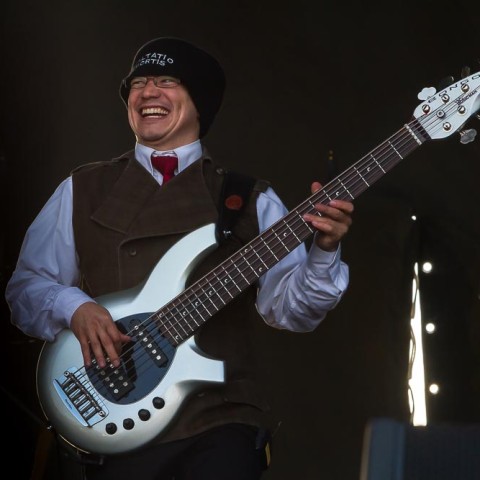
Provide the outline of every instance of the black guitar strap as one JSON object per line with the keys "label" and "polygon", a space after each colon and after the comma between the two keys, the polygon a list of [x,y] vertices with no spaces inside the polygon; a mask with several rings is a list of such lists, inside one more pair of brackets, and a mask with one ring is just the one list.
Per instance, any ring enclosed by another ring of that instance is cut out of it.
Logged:
{"label": "black guitar strap", "polygon": [[232,234],[234,226],[238,218],[243,211],[249,199],[251,193],[256,182],[255,178],[237,172],[227,171],[225,176],[219,201],[219,218],[216,227],[216,238],[219,243],[226,241]]}

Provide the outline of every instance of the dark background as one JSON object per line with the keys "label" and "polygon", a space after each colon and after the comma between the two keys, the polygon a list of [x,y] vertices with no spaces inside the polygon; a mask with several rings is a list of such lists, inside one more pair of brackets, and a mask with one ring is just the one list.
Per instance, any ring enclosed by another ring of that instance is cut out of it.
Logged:
{"label": "dark background", "polygon": [[[1,107],[2,281],[3,287],[13,270],[25,230],[61,180],[78,164],[111,158],[131,148],[134,141],[117,89],[138,47],[155,36],[179,36],[198,44],[218,56],[226,71],[228,84],[224,105],[205,141],[214,158],[228,167],[267,178],[289,207],[294,207],[308,196],[311,180],[329,181],[405,125],[420,102],[416,96],[423,87],[440,85],[445,77],[459,79],[463,66],[480,71],[480,17],[477,2],[415,1],[372,3],[317,2],[302,0],[288,3],[252,1],[57,1],[43,2],[6,0],[1,7]],[[456,133],[447,139],[425,144],[355,201],[354,225],[343,244],[343,256],[351,268],[351,285],[343,300],[313,334],[289,334],[259,326],[259,345],[274,409],[283,422],[275,437],[273,465],[265,477],[274,480],[292,479],[358,480],[364,426],[372,417],[385,416],[408,422],[409,319],[414,262],[433,261],[434,272],[420,276],[424,318],[437,324],[437,332],[424,340],[427,383],[439,382],[440,394],[426,397],[429,423],[475,423],[480,421],[479,191],[480,149],[478,141],[462,146]],[[35,393],[35,363],[41,343],[26,337],[10,324],[7,306],[1,303],[6,338],[2,349],[2,399],[5,403],[7,454],[21,452],[16,478],[28,478],[38,433],[45,432]]]}

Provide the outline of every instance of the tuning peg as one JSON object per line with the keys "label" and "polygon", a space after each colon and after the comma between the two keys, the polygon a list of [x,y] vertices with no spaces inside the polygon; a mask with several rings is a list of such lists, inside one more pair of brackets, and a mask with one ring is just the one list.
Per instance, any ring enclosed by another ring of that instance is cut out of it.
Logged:
{"label": "tuning peg", "polygon": [[461,78],[464,78],[469,76],[471,72],[471,68],[468,66],[464,66],[461,71]]}
{"label": "tuning peg", "polygon": [[421,92],[418,93],[417,98],[420,100],[424,101],[436,94],[436,89],[433,87],[424,87]]}
{"label": "tuning peg", "polygon": [[451,85],[454,81],[454,77],[453,76],[449,76],[444,78],[439,82],[438,89],[439,91],[444,89]]}
{"label": "tuning peg", "polygon": [[475,129],[466,129],[468,130],[459,131],[460,137],[460,143],[465,144],[472,142],[475,139],[477,132]]}

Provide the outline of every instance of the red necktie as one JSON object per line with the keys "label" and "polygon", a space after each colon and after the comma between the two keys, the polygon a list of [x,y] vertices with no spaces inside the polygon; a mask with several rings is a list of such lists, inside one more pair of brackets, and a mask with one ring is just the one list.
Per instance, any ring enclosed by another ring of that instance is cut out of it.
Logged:
{"label": "red necktie", "polygon": [[151,160],[153,167],[157,169],[163,176],[163,183],[167,182],[174,177],[174,172],[178,165],[178,157],[170,155],[165,155],[157,156],[152,154]]}

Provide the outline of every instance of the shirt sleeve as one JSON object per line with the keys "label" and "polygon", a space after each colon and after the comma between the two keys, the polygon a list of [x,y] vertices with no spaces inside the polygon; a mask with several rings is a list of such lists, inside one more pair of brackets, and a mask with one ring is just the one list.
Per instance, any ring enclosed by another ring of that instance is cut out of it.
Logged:
{"label": "shirt sleeve", "polygon": [[93,300],[78,287],[80,279],[72,226],[72,184],[70,176],[61,183],[29,227],[24,238],[15,269],[6,287],[5,296],[11,311],[11,322],[28,335],[52,342],[59,331],[69,326],[72,315],[81,304]]}
{"label": "shirt sleeve", "polygon": [[[304,243],[300,244],[259,279],[259,286],[257,300],[257,309],[267,323],[273,327],[302,332],[311,331],[316,328],[325,317],[327,313],[335,307],[342,297],[348,285],[349,279],[349,268],[341,259],[341,246],[334,252],[327,252],[322,250],[313,242],[308,252]],[[257,201],[257,208],[260,230],[264,230],[288,213],[287,209],[273,190],[269,188],[265,193],[260,194]]]}

